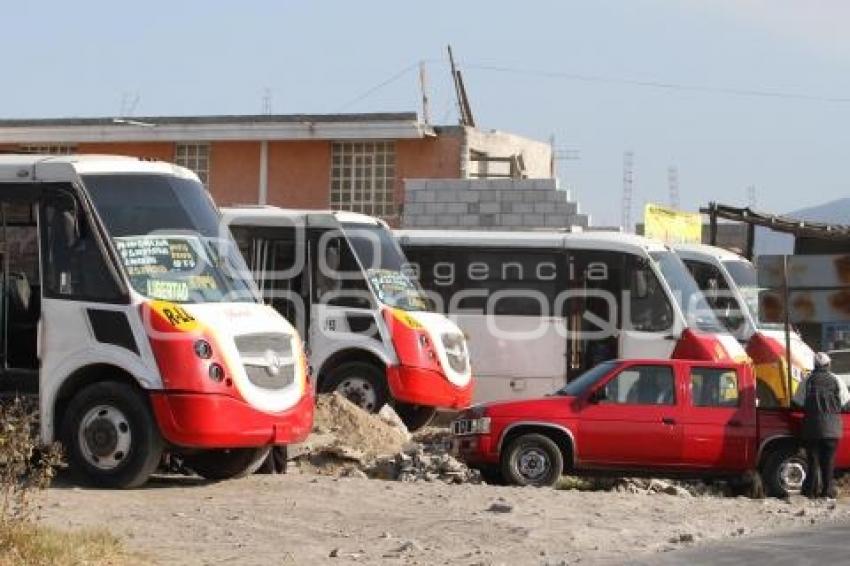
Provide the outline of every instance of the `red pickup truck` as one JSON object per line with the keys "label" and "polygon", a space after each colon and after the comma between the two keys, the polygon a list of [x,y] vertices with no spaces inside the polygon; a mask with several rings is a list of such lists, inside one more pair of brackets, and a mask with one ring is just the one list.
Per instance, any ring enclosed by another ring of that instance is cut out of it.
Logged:
{"label": "red pickup truck", "polygon": [[[799,491],[808,469],[796,435],[803,414],[786,408],[756,409],[756,381],[751,364],[649,359],[609,361],[593,368],[553,394],[543,398],[477,405],[462,412],[452,424],[456,451],[465,462],[482,471],[485,479],[505,481],[516,485],[553,485],[563,473],[650,475],[697,478],[740,477],[755,471],[760,473],[767,494],[780,497]],[[850,441],[839,443],[835,469],[841,472],[850,469]],[[850,415],[844,414],[844,427],[850,427]]]}

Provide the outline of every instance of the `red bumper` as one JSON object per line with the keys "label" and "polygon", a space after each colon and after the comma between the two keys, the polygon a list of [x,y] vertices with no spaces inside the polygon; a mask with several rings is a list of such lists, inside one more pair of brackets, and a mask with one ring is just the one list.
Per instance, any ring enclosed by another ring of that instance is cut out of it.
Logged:
{"label": "red bumper", "polygon": [[483,435],[469,435],[457,436],[453,438],[452,445],[453,451],[457,457],[467,464],[473,467],[485,465],[493,465],[501,462],[496,439],[490,434]]}
{"label": "red bumper", "polygon": [[387,368],[387,374],[390,391],[394,399],[407,403],[444,408],[459,409],[466,408],[471,404],[473,391],[473,379],[464,387],[456,386],[450,382],[440,373],[435,371],[407,366],[392,366]]}
{"label": "red bumper", "polygon": [[177,446],[199,448],[225,448],[252,447],[296,443],[305,440],[311,431],[313,422],[314,402],[312,391],[308,384],[308,391],[295,406],[286,411],[278,413],[268,413],[255,409],[243,401],[226,395],[201,393],[160,391],[151,393],[151,401],[161,433],[168,442]]}

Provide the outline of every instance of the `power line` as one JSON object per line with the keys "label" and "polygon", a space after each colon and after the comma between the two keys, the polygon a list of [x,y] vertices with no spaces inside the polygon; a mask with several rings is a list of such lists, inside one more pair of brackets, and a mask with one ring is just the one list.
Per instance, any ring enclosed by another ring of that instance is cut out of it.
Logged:
{"label": "power line", "polygon": [[370,88],[340,107],[339,112],[347,109],[370,96],[379,90],[398,80],[406,74],[419,66],[420,62],[417,61],[407,66],[383,81]]}
{"label": "power line", "polygon": [[482,64],[465,64],[465,68],[485,71],[532,76],[544,78],[554,78],[593,83],[602,83],[635,86],[677,91],[684,91],[737,96],[770,98],[835,103],[850,103],[850,97],[836,97],[812,95],[803,93],[793,93],[773,90],[759,89],[716,87],[708,85],[690,85],[681,83],[649,80],[641,80],[593,75],[588,75],[558,71],[528,69]]}

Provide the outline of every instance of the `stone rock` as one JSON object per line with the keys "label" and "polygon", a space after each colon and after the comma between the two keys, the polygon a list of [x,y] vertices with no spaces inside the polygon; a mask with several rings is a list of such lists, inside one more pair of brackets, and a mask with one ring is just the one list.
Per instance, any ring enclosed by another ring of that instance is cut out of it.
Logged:
{"label": "stone rock", "polygon": [[493,502],[488,508],[487,511],[495,513],[509,513],[513,512],[513,505],[503,501]]}

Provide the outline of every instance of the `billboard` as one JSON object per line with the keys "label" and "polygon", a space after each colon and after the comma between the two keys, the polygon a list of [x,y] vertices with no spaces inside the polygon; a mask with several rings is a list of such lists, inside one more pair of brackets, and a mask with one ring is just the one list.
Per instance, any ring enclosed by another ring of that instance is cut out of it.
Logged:
{"label": "billboard", "polygon": [[686,243],[701,243],[702,229],[702,219],[699,213],[681,211],[657,204],[647,203],[644,212],[644,235],[650,238],[657,239],[669,244]]}

